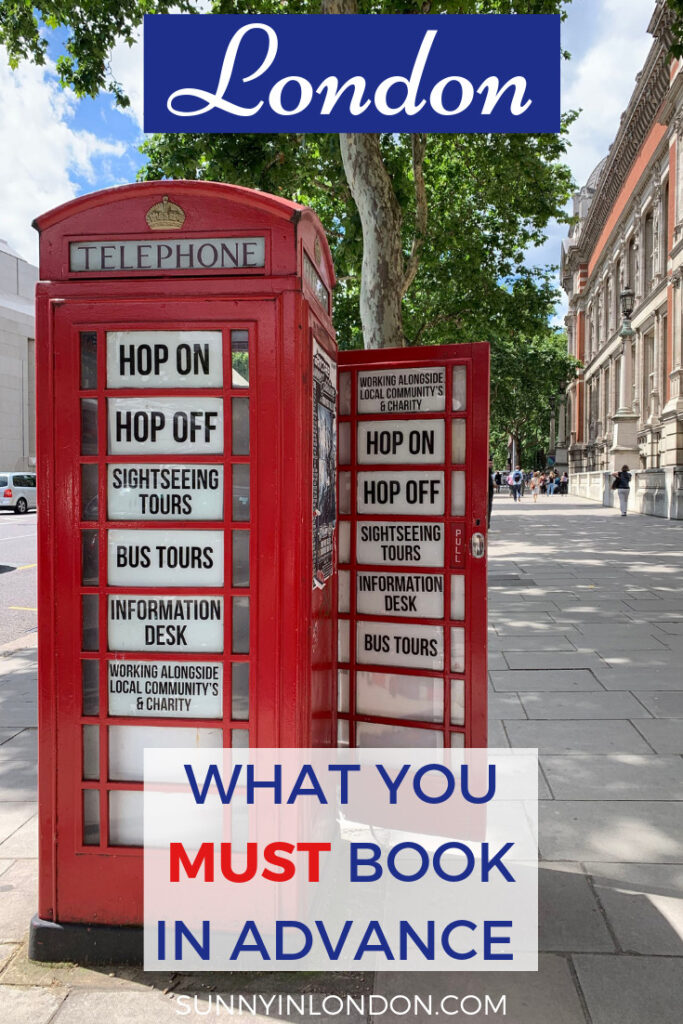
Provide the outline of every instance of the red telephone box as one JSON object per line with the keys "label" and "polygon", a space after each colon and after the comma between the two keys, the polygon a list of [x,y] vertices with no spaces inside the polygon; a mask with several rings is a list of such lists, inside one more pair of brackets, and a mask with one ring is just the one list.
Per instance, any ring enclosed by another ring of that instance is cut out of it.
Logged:
{"label": "red telephone box", "polygon": [[46,960],[140,959],[141,934],[142,908],[142,751],[149,746],[316,746],[333,744],[336,663],[335,462],[336,348],[331,318],[332,262],[321,225],[311,209],[259,192],[215,183],[169,182],[131,185],[86,196],[39,217],[41,281],[37,298],[39,533],[39,724],[40,876],[39,913],[32,926],[31,957]]}
{"label": "red telephone box", "polygon": [[366,747],[487,746],[487,673],[486,534],[487,530],[489,347],[485,344],[339,353],[339,476],[338,719],[339,743]]}

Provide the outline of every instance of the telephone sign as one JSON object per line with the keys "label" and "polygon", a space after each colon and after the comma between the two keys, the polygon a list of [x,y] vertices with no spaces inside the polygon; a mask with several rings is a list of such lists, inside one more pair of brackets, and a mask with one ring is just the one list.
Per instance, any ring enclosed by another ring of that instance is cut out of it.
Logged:
{"label": "telephone sign", "polygon": [[145,747],[329,746],[335,740],[336,464],[337,353],[329,305],[335,278],[323,228],[311,210],[260,192],[197,181],[138,184],[83,197],[38,218],[41,248],[37,314],[39,503],[40,879],[39,912],[31,931],[31,956],[41,960],[140,959],[141,931],[119,927],[142,925],[143,838],[142,753]]}

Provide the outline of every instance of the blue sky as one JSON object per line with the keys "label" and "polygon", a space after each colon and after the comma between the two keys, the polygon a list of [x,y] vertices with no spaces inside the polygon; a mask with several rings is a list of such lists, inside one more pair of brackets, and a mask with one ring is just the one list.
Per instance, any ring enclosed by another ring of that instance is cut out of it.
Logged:
{"label": "blue sky", "polygon": [[[37,263],[37,236],[30,225],[34,216],[83,193],[133,180],[143,160],[137,149],[142,140],[142,47],[118,46],[112,57],[112,69],[133,101],[127,112],[117,110],[110,96],[79,101],[59,88],[51,69],[24,65],[12,72],[0,47],[0,151],[0,235],[26,259]],[[655,5],[654,0],[573,0],[563,31],[563,44],[573,55],[563,68],[563,108],[582,108],[583,113],[572,130],[568,162],[578,183],[583,183],[599,160],[606,154],[633,89],[635,78],[653,41],[646,30]],[[557,263],[564,226],[551,225],[547,244],[527,254],[530,264]],[[53,57],[59,52],[59,38],[54,38],[51,49]],[[563,313],[563,303],[558,308],[558,321]]]}

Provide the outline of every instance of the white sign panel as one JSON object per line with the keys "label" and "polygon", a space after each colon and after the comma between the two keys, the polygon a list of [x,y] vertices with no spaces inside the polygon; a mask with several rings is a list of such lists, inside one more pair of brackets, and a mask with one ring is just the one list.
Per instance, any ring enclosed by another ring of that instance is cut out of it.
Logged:
{"label": "white sign panel", "polygon": [[444,671],[444,643],[442,627],[407,622],[403,624],[360,621],[356,623],[356,662],[363,664],[411,667],[434,671]]}
{"label": "white sign panel", "polygon": [[408,368],[361,372],[357,376],[358,382],[357,411],[361,414],[445,411],[446,379],[445,367]]}
{"label": "white sign panel", "polygon": [[444,566],[444,527],[442,523],[401,523],[376,521],[370,522],[359,521],[356,525],[356,562],[365,565],[412,565],[431,568]]}
{"label": "white sign panel", "polygon": [[263,237],[204,238],[180,239],[165,237],[161,239],[120,240],[116,241],[100,240],[71,242],[69,248],[71,272],[98,272],[157,273],[163,270],[228,270],[265,267],[265,241]]}
{"label": "white sign panel", "polygon": [[207,587],[222,586],[224,579],[224,538],[222,530],[135,530],[116,529],[108,531],[108,584],[114,586],[184,586]]}
{"label": "white sign panel", "polygon": [[445,509],[444,472],[417,471],[375,472],[358,472],[357,477],[357,510],[359,514],[424,515],[443,515]]}
{"label": "white sign panel", "polygon": [[426,419],[406,421],[399,420],[361,421],[358,426],[357,460],[359,464],[418,464],[441,463],[445,462],[445,425],[443,420],[433,420]]}
{"label": "white sign panel", "polygon": [[222,520],[224,496],[224,467],[217,465],[196,465],[110,464],[108,468],[108,492],[107,515],[109,520],[138,520],[149,519]]}
{"label": "white sign panel", "polygon": [[222,336],[220,331],[145,331],[107,332],[107,387],[148,388],[169,387],[202,388],[221,387],[223,382],[222,355]]}
{"label": "white sign panel", "polygon": [[444,605],[444,577],[438,574],[426,573],[378,573],[358,571],[356,575],[356,609],[358,613],[371,615],[404,616],[420,618],[442,618]]}
{"label": "white sign panel", "polygon": [[201,397],[137,398],[108,398],[108,454],[223,454],[223,402],[222,398]]}
{"label": "white sign panel", "polygon": [[222,597],[204,596],[172,596],[166,595],[138,596],[130,594],[110,595],[108,602],[108,642],[110,650],[131,651],[161,651],[222,653],[224,646],[224,606]]}
{"label": "white sign panel", "polygon": [[223,683],[223,664],[210,662],[120,660],[108,662],[108,709],[110,715],[133,717],[163,717],[222,718]]}

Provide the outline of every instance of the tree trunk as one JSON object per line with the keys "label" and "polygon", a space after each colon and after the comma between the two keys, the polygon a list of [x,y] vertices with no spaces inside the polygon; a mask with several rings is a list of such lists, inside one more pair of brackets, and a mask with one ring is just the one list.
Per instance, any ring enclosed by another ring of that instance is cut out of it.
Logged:
{"label": "tree trunk", "polygon": [[[360,313],[365,348],[401,347],[405,345],[402,323],[402,299],[405,279],[402,245],[402,214],[391,180],[383,161],[378,134],[347,134],[339,135],[343,164],[349,187],[360,216],[363,238],[363,251],[360,298]],[[321,0],[322,14],[353,14],[358,12],[357,0]]]}
{"label": "tree trunk", "polygon": [[378,134],[340,134],[341,153],[347,180],[361,220],[363,236],[363,253],[360,298],[360,312],[365,348],[381,348],[405,345],[402,322],[402,295],[404,276],[402,241],[402,213],[391,181],[383,161]]}

